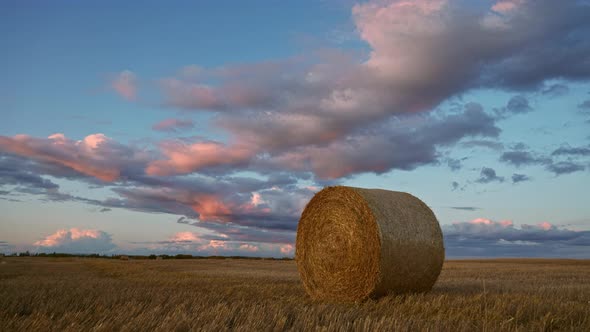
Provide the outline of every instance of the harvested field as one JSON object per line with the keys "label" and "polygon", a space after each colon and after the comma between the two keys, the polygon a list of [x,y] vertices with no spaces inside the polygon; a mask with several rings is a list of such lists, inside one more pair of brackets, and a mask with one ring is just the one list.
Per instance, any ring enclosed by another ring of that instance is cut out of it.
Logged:
{"label": "harvested field", "polygon": [[124,261],[108,259],[68,258],[6,257],[0,267],[0,331],[77,331],[81,330],[106,331],[118,330],[129,331],[152,330],[170,331],[213,330],[402,330],[488,331],[545,330],[590,331],[590,261],[568,260],[510,260],[446,261],[439,279],[430,293],[398,296],[391,295],[357,304],[345,304],[314,302],[306,294],[299,279],[295,262],[287,261],[231,259],[137,260]]}

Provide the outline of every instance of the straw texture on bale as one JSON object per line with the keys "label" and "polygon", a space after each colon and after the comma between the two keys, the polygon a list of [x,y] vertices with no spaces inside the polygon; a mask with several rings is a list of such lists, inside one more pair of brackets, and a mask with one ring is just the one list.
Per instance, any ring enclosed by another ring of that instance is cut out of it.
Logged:
{"label": "straw texture on bale", "polygon": [[296,261],[305,290],[313,299],[335,301],[358,301],[391,293],[421,292],[430,290],[439,276],[444,259],[444,247],[441,229],[435,216],[428,206],[419,199],[407,193],[375,189],[367,189],[338,186],[325,188],[316,194],[305,207],[298,225],[296,243]]}

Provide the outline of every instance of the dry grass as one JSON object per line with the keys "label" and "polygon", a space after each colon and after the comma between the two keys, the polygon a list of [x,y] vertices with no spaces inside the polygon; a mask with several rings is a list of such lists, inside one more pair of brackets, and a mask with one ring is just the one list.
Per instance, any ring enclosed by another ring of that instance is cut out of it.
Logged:
{"label": "dry grass", "polygon": [[163,260],[127,261],[100,259],[15,258],[3,258],[6,264],[0,264],[0,331],[105,331],[122,330],[126,331],[251,330],[380,330],[509,331],[517,330],[530,331],[551,330],[590,331],[590,261],[555,260],[446,261],[439,280],[430,293],[400,296],[389,296],[357,305],[313,302],[304,293],[293,261],[237,260]]}

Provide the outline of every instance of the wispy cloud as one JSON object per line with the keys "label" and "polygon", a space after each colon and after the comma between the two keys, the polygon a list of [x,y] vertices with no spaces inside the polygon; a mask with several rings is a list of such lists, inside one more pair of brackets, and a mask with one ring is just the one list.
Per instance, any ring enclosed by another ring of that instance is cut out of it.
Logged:
{"label": "wispy cloud", "polygon": [[137,77],[133,72],[128,70],[124,70],[116,75],[110,82],[110,86],[117,94],[126,99],[132,101],[136,100],[137,96]]}
{"label": "wispy cloud", "polygon": [[504,182],[504,177],[502,177],[497,175],[495,170],[491,168],[487,167],[483,167],[480,173],[480,177],[475,181],[479,183],[485,184],[493,182]]}
{"label": "wispy cloud", "polygon": [[531,179],[528,175],[524,174],[522,174],[514,173],[511,178],[513,184],[516,184],[521,182],[530,181]]}
{"label": "wispy cloud", "polygon": [[188,119],[177,119],[169,118],[171,119],[166,119],[159,122],[153,125],[152,129],[157,131],[172,132],[176,132],[180,131],[194,128],[194,124],[192,120]]}

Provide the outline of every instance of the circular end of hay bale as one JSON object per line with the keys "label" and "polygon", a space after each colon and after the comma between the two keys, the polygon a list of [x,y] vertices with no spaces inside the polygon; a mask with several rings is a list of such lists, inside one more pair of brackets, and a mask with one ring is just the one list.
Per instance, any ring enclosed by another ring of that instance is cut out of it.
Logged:
{"label": "circular end of hay bale", "polygon": [[444,248],[441,228],[434,214],[426,204],[419,199],[407,193],[375,189],[365,189],[339,186],[325,188],[314,196],[307,205],[302,214],[297,231],[295,258],[303,285],[306,291],[313,299],[334,301],[353,302],[390,293],[421,292],[430,290],[439,276],[444,259]]}
{"label": "circular end of hay bale", "polygon": [[328,187],[317,193],[307,205],[303,213],[298,226],[296,244],[296,259],[300,275],[305,289],[312,298],[320,300],[355,301],[368,297],[374,290],[379,278],[380,252],[380,242],[375,218],[366,201],[352,189],[345,187]]}

